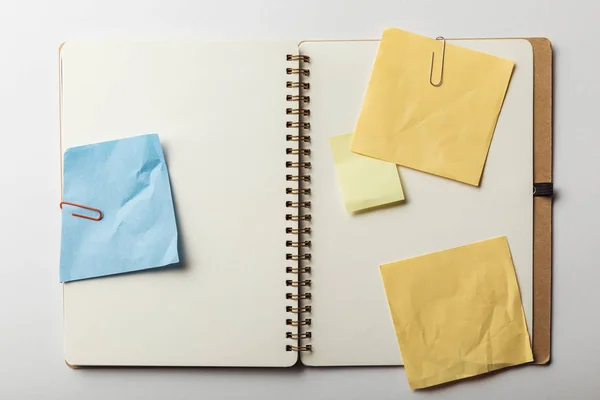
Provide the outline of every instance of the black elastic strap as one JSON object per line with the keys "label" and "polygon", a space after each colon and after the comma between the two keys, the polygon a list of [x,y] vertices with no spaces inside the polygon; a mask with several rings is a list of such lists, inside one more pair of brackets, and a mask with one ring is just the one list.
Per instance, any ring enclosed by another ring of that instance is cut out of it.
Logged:
{"label": "black elastic strap", "polygon": [[553,196],[553,183],[551,182],[541,182],[539,183],[534,183],[533,189],[533,193],[534,197],[549,197]]}

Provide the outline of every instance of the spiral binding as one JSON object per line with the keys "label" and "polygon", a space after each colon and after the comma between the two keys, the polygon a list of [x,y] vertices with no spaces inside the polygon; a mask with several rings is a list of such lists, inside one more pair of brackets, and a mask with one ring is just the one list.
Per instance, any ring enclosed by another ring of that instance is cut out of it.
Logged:
{"label": "spiral binding", "polygon": [[311,232],[310,226],[311,216],[309,211],[311,203],[307,198],[311,193],[310,184],[311,178],[308,172],[312,165],[307,159],[311,154],[311,150],[307,147],[311,141],[309,133],[310,125],[305,119],[310,116],[310,109],[305,107],[310,101],[310,97],[304,93],[310,89],[310,83],[302,82],[304,78],[310,76],[310,69],[305,66],[311,61],[308,56],[287,54],[285,59],[299,65],[292,67],[286,68],[286,75],[296,75],[298,80],[290,80],[286,82],[286,88],[297,89],[297,93],[286,95],[286,101],[298,103],[294,106],[286,108],[286,115],[298,116],[296,121],[286,121],[286,129],[294,129],[295,133],[286,133],[286,139],[290,144],[294,143],[293,147],[286,148],[286,155],[295,156],[294,160],[286,161],[286,168],[296,170],[285,175],[288,183],[295,182],[295,185],[286,188],[286,194],[295,196],[295,199],[286,201],[286,208],[293,209],[294,213],[285,214],[286,221],[295,223],[294,227],[286,226],[286,234],[295,235],[296,239],[286,241],[286,247],[296,251],[286,253],[286,262],[293,262],[292,266],[286,266],[286,273],[294,275],[293,279],[286,279],[286,287],[298,288],[298,292],[286,293],[286,299],[297,301],[297,306],[286,306],[286,313],[295,314],[293,318],[286,319],[286,326],[291,327],[297,327],[297,332],[286,331],[286,338],[301,341],[295,345],[286,345],[286,351],[312,351],[312,345],[305,342],[312,337],[312,333],[308,330],[311,325],[311,319],[306,316],[312,311],[312,307],[309,303],[313,295],[308,291],[312,283],[310,279],[311,268],[308,264],[311,260],[310,246],[311,242],[307,237]]}

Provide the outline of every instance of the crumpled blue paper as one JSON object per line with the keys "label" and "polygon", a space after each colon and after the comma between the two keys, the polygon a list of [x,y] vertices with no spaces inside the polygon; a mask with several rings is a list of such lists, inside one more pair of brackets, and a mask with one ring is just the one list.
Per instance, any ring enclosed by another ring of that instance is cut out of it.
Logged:
{"label": "crumpled blue paper", "polygon": [[168,171],[157,133],[129,138],[70,148],[65,151],[63,166],[63,201],[80,204],[99,209],[103,214],[102,220],[94,221],[73,216],[73,212],[96,218],[97,213],[69,205],[62,205],[62,226],[60,268],[60,281],[64,282],[168,266],[179,262],[177,229]]}

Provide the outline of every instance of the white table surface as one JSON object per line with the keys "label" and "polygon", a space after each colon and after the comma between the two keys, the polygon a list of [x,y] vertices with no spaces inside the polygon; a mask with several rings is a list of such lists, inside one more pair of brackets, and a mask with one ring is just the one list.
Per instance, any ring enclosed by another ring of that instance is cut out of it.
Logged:
{"label": "white table surface", "polygon": [[[600,263],[598,259],[600,216],[600,126],[600,82],[597,71],[600,64],[600,2],[568,0],[444,0],[335,1],[317,0],[285,1],[104,0],[0,1],[0,36],[3,50],[0,59],[0,232],[0,399],[112,399],[367,399],[398,399],[421,398],[450,399],[600,399]],[[552,39],[555,54],[554,129],[554,182],[558,193],[554,208],[554,252],[553,363],[548,367],[527,366],[429,391],[410,392],[402,368],[190,369],[105,369],[71,370],[62,362],[61,287],[58,282],[60,222],[59,203],[59,149],[57,47],[62,41],[85,38],[111,38],[294,39],[378,38],[385,26],[393,26],[435,37],[481,37],[544,36]]]}

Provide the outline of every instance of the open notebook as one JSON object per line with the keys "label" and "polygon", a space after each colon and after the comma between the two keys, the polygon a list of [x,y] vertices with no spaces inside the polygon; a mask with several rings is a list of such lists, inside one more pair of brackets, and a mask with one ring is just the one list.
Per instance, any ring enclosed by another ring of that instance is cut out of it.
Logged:
{"label": "open notebook", "polygon": [[551,52],[547,40],[500,39],[450,41],[512,60],[517,64],[499,120],[480,189],[404,168],[400,172],[411,207],[392,207],[353,217],[344,212],[337,185],[327,137],[353,131],[378,47],[378,41],[262,42],[209,43],[205,42],[68,42],[60,48],[61,152],[69,147],[152,132],[159,133],[169,169],[181,241],[182,267],[64,283],[64,331],[65,359],[71,366],[291,366],[299,360],[306,365],[398,365],[402,363],[379,271],[379,264],[505,234],[510,241],[537,363],[549,360],[551,198],[532,198],[533,180],[551,182]]}

